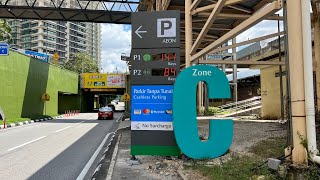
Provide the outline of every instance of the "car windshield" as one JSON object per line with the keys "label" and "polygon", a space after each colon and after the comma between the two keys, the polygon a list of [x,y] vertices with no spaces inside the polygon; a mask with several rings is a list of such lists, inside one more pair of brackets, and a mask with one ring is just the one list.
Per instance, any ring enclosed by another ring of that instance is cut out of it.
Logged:
{"label": "car windshield", "polygon": [[104,108],[100,108],[99,111],[112,111],[112,109],[108,107],[102,107]]}

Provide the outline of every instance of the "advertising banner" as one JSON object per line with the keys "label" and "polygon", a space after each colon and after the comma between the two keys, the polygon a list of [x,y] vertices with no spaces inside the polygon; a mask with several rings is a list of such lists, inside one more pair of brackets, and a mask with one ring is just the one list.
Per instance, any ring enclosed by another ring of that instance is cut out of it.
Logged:
{"label": "advertising banner", "polygon": [[25,50],[24,53],[25,54],[30,56],[36,59],[40,60],[44,62],[47,62],[48,63],[49,56],[47,54],[35,52],[36,51]]}
{"label": "advertising banner", "polygon": [[81,87],[83,88],[94,89],[113,88],[125,88],[126,86],[125,78],[126,80],[126,78],[124,74],[110,74],[90,73],[83,73],[81,76]]}

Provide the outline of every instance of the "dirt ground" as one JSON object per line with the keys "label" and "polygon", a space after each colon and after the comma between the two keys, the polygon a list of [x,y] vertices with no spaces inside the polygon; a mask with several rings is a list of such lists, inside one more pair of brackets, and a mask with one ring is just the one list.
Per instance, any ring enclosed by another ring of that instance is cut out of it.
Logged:
{"label": "dirt ground", "polygon": [[[277,123],[269,123],[247,122],[234,122],[234,136],[232,145],[228,154],[223,157],[219,159],[215,159],[218,163],[221,161],[226,161],[231,158],[231,154],[249,154],[249,147],[250,147],[260,141],[267,139],[271,137],[284,136],[286,135],[286,125],[281,124]],[[184,165],[190,165],[190,161],[186,161],[185,159],[171,158],[173,159],[165,159],[164,157],[146,156],[138,156],[142,163],[143,164],[133,167],[137,171],[144,171],[144,174],[148,174],[151,179],[158,179],[179,180],[183,179],[194,180],[207,180],[208,178],[204,177],[200,174],[196,172],[189,170],[184,169]],[[208,121],[202,121],[198,123],[199,129],[200,134],[206,138],[207,138],[208,134]]]}
{"label": "dirt ground", "polygon": [[[247,122],[241,121],[239,122],[235,121],[234,126],[234,133],[233,142],[230,149],[230,152],[235,152],[241,154],[247,154],[248,152],[248,148],[260,141],[267,139],[271,137],[285,136],[286,134],[286,125],[281,124],[277,123],[269,123]],[[207,121],[201,121],[198,123],[199,129],[199,133],[205,137],[207,140],[208,136],[208,132],[209,122]]]}

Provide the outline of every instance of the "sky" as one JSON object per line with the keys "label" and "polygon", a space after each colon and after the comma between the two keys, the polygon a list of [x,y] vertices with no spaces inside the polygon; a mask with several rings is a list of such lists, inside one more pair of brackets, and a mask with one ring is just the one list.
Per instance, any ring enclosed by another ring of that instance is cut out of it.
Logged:
{"label": "sky", "polygon": [[121,61],[121,55],[123,54],[128,56],[130,55],[131,43],[131,26],[127,25],[107,24],[102,24],[102,59],[101,64],[103,74],[104,73],[117,73],[115,72],[123,73],[127,71],[127,66],[125,61]]}
{"label": "sky", "polygon": [[[102,73],[123,73],[128,71],[127,67],[126,62],[120,60],[122,54],[129,56],[131,47],[131,25],[104,24],[102,24]],[[237,36],[237,42],[240,42],[258,37],[278,32],[277,21],[263,21]],[[270,41],[275,38],[267,40],[261,42],[261,46],[263,47]],[[283,31],[282,22],[280,25],[280,30]],[[245,47],[247,46],[243,46],[237,49],[237,51]],[[282,16],[282,11],[277,12]]]}

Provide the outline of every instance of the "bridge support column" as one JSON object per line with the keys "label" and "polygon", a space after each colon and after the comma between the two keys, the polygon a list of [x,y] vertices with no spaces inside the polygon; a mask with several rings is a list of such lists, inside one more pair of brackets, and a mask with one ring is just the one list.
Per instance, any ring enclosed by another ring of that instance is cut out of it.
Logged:
{"label": "bridge support column", "polygon": [[185,0],[185,67],[188,68],[191,64],[191,50],[193,41],[192,40],[192,16],[190,10],[192,4],[192,0]]}
{"label": "bridge support column", "polygon": [[[314,48],[316,67],[315,71],[316,73],[316,81],[317,99],[317,105],[318,115],[320,115],[320,19],[318,16],[317,12],[313,12],[314,24]],[[313,4],[313,10],[317,10],[316,4]]]}
{"label": "bridge support column", "polygon": [[292,158],[293,164],[298,165],[302,165],[307,163],[307,152],[305,148],[301,143],[302,139],[306,139],[306,125],[305,102],[304,79],[303,49],[302,22],[302,15],[301,0],[287,0],[287,13],[288,35],[289,66],[290,72],[290,81],[291,101],[292,115],[292,127],[293,145]]}

